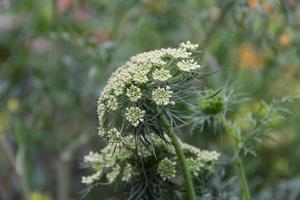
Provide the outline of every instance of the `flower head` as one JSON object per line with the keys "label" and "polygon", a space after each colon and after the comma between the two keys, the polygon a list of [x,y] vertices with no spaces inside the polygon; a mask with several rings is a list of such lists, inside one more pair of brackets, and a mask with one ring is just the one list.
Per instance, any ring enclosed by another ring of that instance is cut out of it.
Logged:
{"label": "flower head", "polygon": [[117,109],[118,107],[118,103],[116,97],[112,95],[109,95],[107,99],[107,106],[109,110],[113,111]]}
{"label": "flower head", "polygon": [[188,50],[195,50],[200,46],[197,44],[193,44],[189,41],[185,42],[180,43],[180,47]]}
{"label": "flower head", "polygon": [[177,66],[179,70],[186,72],[191,72],[195,70],[200,68],[200,65],[192,59],[190,60],[183,60],[177,63]]}
{"label": "flower head", "polygon": [[204,150],[204,152],[203,150],[199,156],[199,159],[205,161],[203,162],[209,163],[217,161],[219,159],[220,155],[218,152],[214,151],[211,152],[209,151]]}
{"label": "flower head", "polygon": [[107,174],[107,178],[109,183],[112,183],[116,180],[120,173],[120,165],[117,164],[115,167],[113,167],[111,172]]}
{"label": "flower head", "polygon": [[225,104],[223,96],[217,95],[213,97],[208,99],[202,100],[199,103],[200,108],[202,112],[206,114],[215,115],[224,111]]}
{"label": "flower head", "polygon": [[131,179],[134,175],[134,170],[131,164],[128,163],[125,167],[123,171],[122,181],[126,182],[130,182]]}
{"label": "flower head", "polygon": [[120,132],[115,128],[111,129],[107,131],[107,136],[110,138],[109,143],[112,144],[121,144],[122,142],[122,137]]}
{"label": "flower head", "polygon": [[176,167],[176,162],[172,161],[167,158],[163,158],[165,159],[161,160],[158,166],[158,168],[157,170],[159,174],[163,179],[163,180],[167,180],[166,179],[170,180],[176,176],[176,172],[175,165]]}
{"label": "flower head", "polygon": [[154,90],[153,90],[152,94],[152,98],[154,102],[158,105],[162,105],[175,104],[175,102],[170,100],[172,97],[173,92],[171,91],[169,86],[164,87],[166,88],[162,88],[160,87]]}
{"label": "flower head", "polygon": [[198,176],[199,170],[200,172],[201,167],[203,167],[203,164],[200,159],[196,159],[190,158],[186,160],[188,168],[192,175],[197,176]]}
{"label": "flower head", "polygon": [[83,177],[82,178],[82,183],[87,184],[92,184],[98,180],[99,180],[99,179],[101,175],[102,174],[98,171],[93,174],[89,176]]}
{"label": "flower head", "polygon": [[162,82],[166,81],[172,77],[173,76],[169,73],[171,72],[167,70],[162,68],[163,69],[155,69],[152,75],[153,79],[158,81],[162,81]]}
{"label": "flower head", "polygon": [[127,93],[126,94],[132,102],[135,102],[140,99],[142,95],[141,90],[139,87],[132,85],[127,89]]}
{"label": "flower head", "polygon": [[[150,136],[153,142],[153,148],[156,150],[154,155],[151,149],[141,146],[137,151],[136,144],[133,140],[134,136],[126,136],[127,143],[120,149],[115,149],[114,145],[109,145],[102,149],[100,153],[91,153],[85,157],[84,161],[93,171],[91,175],[83,178],[82,182],[89,185],[96,183],[105,178],[104,182],[108,181],[110,183],[120,183],[126,187],[135,183],[138,184],[144,184],[140,181],[144,181],[146,175],[148,180],[155,180],[170,181],[176,184],[176,177],[180,177],[182,176],[179,164],[180,163],[176,162],[177,158],[175,150],[171,144],[164,141],[155,134],[146,136],[149,141]],[[196,180],[197,178],[206,176],[209,174],[209,170],[214,167],[219,158],[219,153],[213,151],[201,150],[193,146],[180,142],[185,156],[187,160],[188,169],[191,171],[192,178]],[[143,162],[137,162],[137,160],[143,160]],[[142,176],[142,180],[138,178]],[[140,152],[137,155],[136,152]]]}
{"label": "flower head", "polygon": [[[195,81],[196,71],[200,66],[196,61],[198,45],[188,42],[180,44],[178,48],[169,48],[154,50],[138,54],[132,57],[122,66],[115,71],[111,76],[100,94],[98,102],[99,135],[107,140],[112,145],[116,140],[121,142],[126,134],[148,134],[151,132],[162,135],[164,131],[161,127],[157,127],[158,125],[159,115],[157,115],[157,109],[165,113],[170,111],[170,107],[179,102],[189,94],[193,94],[192,87],[189,80]],[[142,123],[148,129],[140,131]],[[113,134],[117,134],[115,137]]]}
{"label": "flower head", "polygon": [[140,109],[141,108],[135,107],[129,107],[131,108],[127,108],[127,111],[125,115],[126,115],[126,118],[132,125],[136,127],[137,126],[142,122],[144,121],[144,117],[145,111]]}

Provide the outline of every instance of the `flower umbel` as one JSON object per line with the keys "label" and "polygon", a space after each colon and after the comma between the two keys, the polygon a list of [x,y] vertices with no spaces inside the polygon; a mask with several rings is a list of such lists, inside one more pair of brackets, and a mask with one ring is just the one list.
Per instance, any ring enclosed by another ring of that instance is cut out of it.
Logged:
{"label": "flower umbel", "polygon": [[144,119],[145,111],[140,109],[141,108],[135,107],[129,107],[131,108],[127,108],[126,118],[132,125],[132,126],[136,127],[137,126],[142,122],[144,121]]}
{"label": "flower umbel", "polygon": [[155,69],[152,75],[153,79],[158,81],[162,81],[162,82],[166,81],[172,77],[173,76],[169,73],[171,72],[165,69]]}
{"label": "flower umbel", "polygon": [[193,44],[189,41],[185,42],[184,44],[184,42],[180,43],[180,47],[188,50],[195,50],[200,46],[197,44]]}
{"label": "flower umbel", "polygon": [[[123,185],[132,189],[130,196],[137,199],[147,199],[155,193],[157,189],[154,183],[158,183],[162,186],[159,192],[166,194],[164,190],[173,190],[171,186],[181,184],[175,180],[185,180],[188,197],[193,197],[192,177],[198,180],[200,174],[204,176],[209,169],[205,167],[206,162],[200,158],[201,153],[200,149],[183,144],[178,140],[175,131],[172,137],[167,133],[173,133],[169,128],[179,124],[186,124],[183,118],[185,113],[177,111],[177,107],[187,107],[196,100],[199,88],[196,84],[201,75],[198,70],[200,66],[197,62],[198,58],[197,51],[198,45],[188,42],[180,44],[178,48],[167,48],[141,53],[130,58],[128,62],[114,72],[103,89],[98,100],[99,135],[108,141],[108,145],[98,154],[90,154],[85,160],[88,166],[92,168],[93,174],[82,179],[85,184],[95,184],[104,178],[110,184],[118,186]],[[147,189],[139,191],[143,194],[137,194],[135,190],[144,184]],[[187,167],[184,161],[185,157],[190,160]],[[187,176],[190,169],[192,176]],[[170,120],[170,126],[166,125],[168,120]],[[143,183],[146,179],[150,183]]]}
{"label": "flower umbel", "polygon": [[98,181],[101,175],[101,172],[98,172],[97,170],[97,172],[89,176],[83,177],[82,178],[82,183],[87,184],[91,184],[97,181],[97,179]]}
{"label": "flower umbel", "polygon": [[114,111],[118,108],[118,103],[116,97],[112,95],[109,95],[108,97],[107,106],[109,110]]}
{"label": "flower umbel", "polygon": [[189,169],[192,174],[192,175],[197,176],[198,176],[199,170],[200,172],[201,166],[202,168],[204,164],[198,160],[191,158],[187,159],[186,161]]}
{"label": "flower umbel", "polygon": [[152,98],[154,102],[158,105],[166,105],[170,104],[174,105],[175,103],[175,102],[170,100],[172,97],[173,92],[171,91],[169,86],[164,87],[166,88],[162,88],[160,87],[156,89],[152,92]]}
{"label": "flower umbel", "polygon": [[176,167],[176,162],[172,161],[167,158],[164,158],[164,159],[160,161],[158,168],[158,170],[157,170],[159,174],[163,179],[164,180],[168,179],[169,180],[170,180],[176,176],[176,172],[175,165]]}
{"label": "flower umbel", "polygon": [[186,72],[191,72],[201,67],[200,66],[196,61],[195,63],[194,59],[190,59],[192,60],[183,60],[177,63],[177,66],[179,70]]}
{"label": "flower umbel", "polygon": [[115,165],[117,166],[113,167],[111,172],[107,174],[107,178],[109,183],[112,183],[116,180],[120,173],[120,165]]}
{"label": "flower umbel", "polygon": [[188,41],[180,44],[178,48],[167,48],[144,52],[132,57],[122,66],[115,71],[109,79],[106,86],[103,89],[99,97],[98,104],[99,130],[99,135],[110,141],[116,140],[111,131],[115,128],[121,132],[116,136],[120,142],[124,135],[140,132],[131,129],[139,129],[138,125],[142,122],[148,127],[147,131],[156,133],[162,135],[164,133],[161,127],[154,127],[158,125],[159,116],[152,113],[159,107],[162,113],[166,113],[169,105],[174,105],[185,97],[187,92],[191,91],[190,94],[194,93],[193,88],[188,80],[195,81],[195,77],[200,66],[196,61],[198,55],[196,50],[199,46]]}
{"label": "flower umbel", "polygon": [[139,87],[132,85],[127,89],[127,93],[126,94],[132,102],[135,102],[140,99],[142,95],[141,90]]}
{"label": "flower umbel", "polygon": [[131,164],[128,163],[125,167],[123,171],[123,174],[122,181],[127,182],[129,182],[134,175],[134,170]]}
{"label": "flower umbel", "polygon": [[[136,181],[143,181],[146,179],[139,180],[139,177],[147,175],[148,180],[153,179],[157,181],[157,178],[163,181],[167,180],[176,184],[176,177],[181,176],[177,159],[174,147],[168,143],[167,144],[158,136],[154,134],[150,134],[147,139],[152,138],[153,142],[153,148],[157,150],[155,157],[151,150],[143,146],[138,151],[138,156],[137,153],[136,144],[133,139],[134,135],[126,136],[126,145],[119,149],[115,149],[114,145],[109,145],[102,149],[100,153],[96,153],[90,152],[84,159],[85,163],[94,171],[91,175],[83,178],[82,182],[88,185],[94,184],[98,182],[103,178],[110,183],[120,183],[126,187],[127,186],[132,184]],[[210,169],[214,167],[219,158],[219,153],[212,151],[202,150],[187,144],[181,142],[184,154],[187,159],[188,168],[190,169],[192,177],[196,179],[208,175]],[[137,160],[143,160],[143,162],[137,162]],[[138,182],[137,184],[142,184],[142,182]]]}

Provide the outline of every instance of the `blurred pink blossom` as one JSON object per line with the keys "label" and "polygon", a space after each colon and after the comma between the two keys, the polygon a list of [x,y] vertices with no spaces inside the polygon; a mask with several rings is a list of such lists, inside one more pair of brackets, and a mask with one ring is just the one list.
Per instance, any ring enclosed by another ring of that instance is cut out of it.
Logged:
{"label": "blurred pink blossom", "polygon": [[90,8],[88,7],[80,7],[74,11],[73,15],[76,20],[81,21],[88,21],[86,20],[90,19],[91,15],[90,14]]}
{"label": "blurred pink blossom", "polygon": [[59,12],[63,12],[67,10],[67,9],[71,7],[74,2],[74,0],[57,0],[56,4],[59,11]]}

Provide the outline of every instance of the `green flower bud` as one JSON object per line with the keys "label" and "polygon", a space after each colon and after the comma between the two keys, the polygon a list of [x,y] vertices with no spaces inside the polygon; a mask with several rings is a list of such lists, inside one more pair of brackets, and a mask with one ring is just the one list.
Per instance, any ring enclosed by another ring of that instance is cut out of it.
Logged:
{"label": "green flower bud", "polygon": [[199,106],[202,112],[209,115],[215,115],[219,113],[224,111],[225,104],[223,96],[219,95],[217,95],[213,97],[208,99],[202,100],[199,102]]}

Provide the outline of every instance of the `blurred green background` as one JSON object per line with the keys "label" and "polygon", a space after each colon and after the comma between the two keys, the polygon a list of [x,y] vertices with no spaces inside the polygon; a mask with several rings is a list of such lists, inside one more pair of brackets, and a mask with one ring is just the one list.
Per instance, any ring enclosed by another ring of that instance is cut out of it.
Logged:
{"label": "blurred green background", "polygon": [[[175,46],[183,41],[189,40],[200,45],[202,59],[201,63],[217,73],[209,80],[219,88],[229,82],[253,98],[253,102],[263,99],[268,100],[285,95],[300,95],[300,1],[296,0],[153,0],[42,0],[0,0],[0,144],[0,199],[6,200],[27,198],[31,200],[60,200],[79,199],[83,197],[85,187],[81,182],[81,176],[88,172],[79,165],[83,160],[83,156],[91,150],[98,150],[105,144],[97,134],[97,98],[111,72],[124,63],[129,57],[141,52],[162,47]],[[276,124],[277,135],[276,140],[267,140],[257,150],[258,157],[248,157],[245,163],[254,199],[296,199],[300,192],[300,105],[295,103],[289,107],[293,112],[284,123]],[[185,139],[196,146],[226,150],[226,141],[212,134],[192,135],[187,134]],[[85,199],[114,199],[114,190],[107,186],[101,186],[87,195]],[[229,169],[225,178],[229,179],[232,175]],[[243,112],[246,108],[242,106],[236,115]],[[211,143],[216,140],[220,142]]]}

